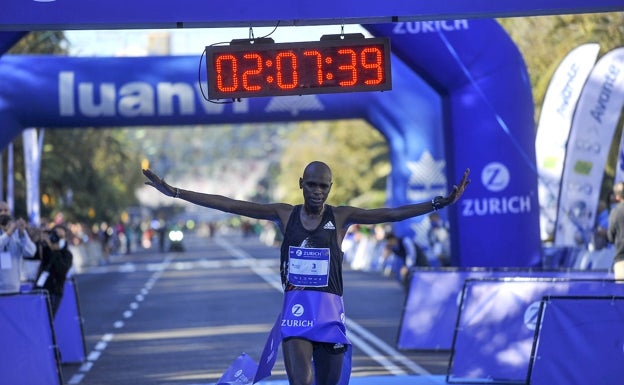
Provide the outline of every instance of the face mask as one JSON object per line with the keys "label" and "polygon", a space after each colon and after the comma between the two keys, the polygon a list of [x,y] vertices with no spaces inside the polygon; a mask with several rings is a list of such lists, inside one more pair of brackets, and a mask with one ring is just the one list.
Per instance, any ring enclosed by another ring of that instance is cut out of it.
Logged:
{"label": "face mask", "polygon": [[59,249],[61,249],[65,248],[66,244],[66,240],[64,239],[59,239],[58,246],[59,244]]}

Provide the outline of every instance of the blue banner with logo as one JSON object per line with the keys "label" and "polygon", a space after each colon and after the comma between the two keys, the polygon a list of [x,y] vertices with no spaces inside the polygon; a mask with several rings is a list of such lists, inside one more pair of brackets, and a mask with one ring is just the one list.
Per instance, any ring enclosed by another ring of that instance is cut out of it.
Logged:
{"label": "blue banner with logo", "polygon": [[624,376],[624,365],[622,365],[622,358],[624,339],[624,297],[605,297],[577,296],[557,297],[548,296],[542,301],[543,313],[534,347],[529,383],[535,385],[601,384],[608,385],[620,385]]}
{"label": "blue banner with logo", "polygon": [[[537,173],[535,165],[535,131],[531,87],[524,62],[516,46],[496,21],[487,19],[473,20],[452,20],[432,22],[405,22],[364,26],[375,36],[391,37],[393,53],[417,73],[442,95],[443,123],[443,134],[438,131],[423,133],[406,123],[402,146],[412,149],[412,158],[403,159],[406,163],[424,158],[426,153],[415,139],[428,134],[427,145],[433,159],[425,168],[429,172],[439,171],[445,175],[443,187],[450,186],[459,181],[466,168],[470,167],[472,182],[457,205],[447,209],[451,226],[453,261],[458,266],[515,267],[538,265],[540,260],[539,211],[537,192]],[[409,186],[394,186],[393,193],[400,194],[403,187],[409,192]]]}
{"label": "blue banner with logo", "polygon": [[466,279],[491,278],[515,278],[519,277],[532,278],[583,279],[613,279],[613,273],[608,271],[555,270],[549,271],[468,269],[450,269],[438,270],[421,268],[415,269],[410,282],[409,291],[405,301],[397,342],[397,348],[405,350],[451,350],[463,286]]}
{"label": "blue banner with logo", "polygon": [[28,294],[6,294],[0,295],[0,333],[2,344],[0,351],[0,383],[7,384],[59,385],[63,382],[57,346],[47,294],[43,292]]}
{"label": "blue banner with logo", "polygon": [[527,383],[528,373],[531,351],[537,323],[541,298],[548,295],[619,296],[624,295],[624,285],[612,280],[551,280],[510,279],[504,280],[466,280],[453,344],[453,353],[448,373],[448,381],[456,383],[493,381]]}

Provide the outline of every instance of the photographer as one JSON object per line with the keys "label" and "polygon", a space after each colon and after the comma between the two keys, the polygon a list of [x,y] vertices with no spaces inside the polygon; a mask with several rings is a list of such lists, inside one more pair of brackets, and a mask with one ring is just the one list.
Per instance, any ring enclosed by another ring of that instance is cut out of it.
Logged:
{"label": "photographer", "polygon": [[32,258],[36,252],[36,245],[33,243],[26,230],[26,223],[23,219],[13,220],[7,203],[0,200],[0,266],[2,274],[0,278],[0,291],[19,292],[20,284],[20,272],[23,258]]}
{"label": "photographer", "polygon": [[73,254],[67,249],[66,237],[67,231],[63,226],[57,225],[45,236],[41,242],[42,250],[42,258],[37,277],[34,289],[44,289],[48,291],[53,317],[57,313],[63,294],[66,279],[73,262]]}

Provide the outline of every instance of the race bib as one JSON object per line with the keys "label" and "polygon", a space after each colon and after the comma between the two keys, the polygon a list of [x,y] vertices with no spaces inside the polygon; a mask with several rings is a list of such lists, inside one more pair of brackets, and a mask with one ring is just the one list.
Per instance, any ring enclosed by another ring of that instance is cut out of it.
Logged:
{"label": "race bib", "polygon": [[305,287],[324,287],[328,286],[329,267],[330,252],[329,248],[309,248],[290,246],[289,251],[288,281],[296,286]]}

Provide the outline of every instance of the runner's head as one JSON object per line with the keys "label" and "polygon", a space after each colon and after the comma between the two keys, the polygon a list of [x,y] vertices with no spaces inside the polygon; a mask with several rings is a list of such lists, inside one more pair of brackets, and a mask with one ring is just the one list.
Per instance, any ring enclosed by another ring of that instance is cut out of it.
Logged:
{"label": "runner's head", "polygon": [[304,203],[308,211],[313,212],[318,212],[322,211],[323,206],[330,192],[332,184],[332,175],[331,170],[327,164],[319,161],[315,161],[310,163],[305,167],[303,175],[299,181],[299,185],[303,193]]}

